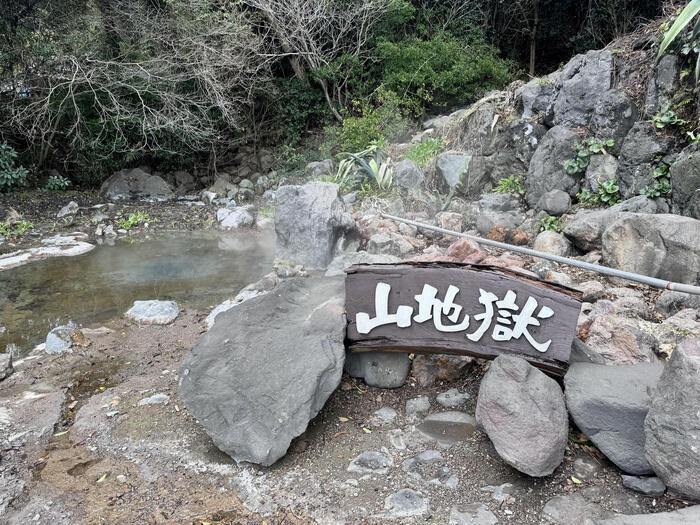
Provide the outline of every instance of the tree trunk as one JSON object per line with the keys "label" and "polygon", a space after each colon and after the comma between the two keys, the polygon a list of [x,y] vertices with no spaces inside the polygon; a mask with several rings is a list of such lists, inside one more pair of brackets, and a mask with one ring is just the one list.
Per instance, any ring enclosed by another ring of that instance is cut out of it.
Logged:
{"label": "tree trunk", "polygon": [[343,118],[335,107],[331,99],[326,81],[322,79],[316,79],[320,85],[322,89],[327,102],[327,104],[336,119],[339,123],[343,123]]}
{"label": "tree trunk", "polygon": [[535,77],[536,52],[536,48],[537,30],[539,22],[539,0],[535,0],[534,5],[534,19],[532,29],[530,35],[530,51],[529,72],[530,76]]}

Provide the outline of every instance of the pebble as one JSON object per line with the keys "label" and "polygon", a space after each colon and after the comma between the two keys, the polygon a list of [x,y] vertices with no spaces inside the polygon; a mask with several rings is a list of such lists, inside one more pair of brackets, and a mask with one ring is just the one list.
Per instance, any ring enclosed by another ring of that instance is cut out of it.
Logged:
{"label": "pebble", "polygon": [[496,501],[500,503],[504,502],[510,498],[515,492],[514,486],[510,483],[505,483],[498,486],[486,486],[481,488],[482,491],[491,493],[491,498]]}
{"label": "pebble", "polygon": [[457,408],[464,405],[471,396],[467,393],[461,393],[458,389],[454,388],[449,390],[438,395],[436,398],[437,403],[443,407],[448,408]]}
{"label": "pebble", "polygon": [[429,511],[429,501],[420,493],[408,488],[404,488],[395,493],[388,496],[385,500],[385,509],[392,517],[405,517],[426,515]]}
{"label": "pebble", "polygon": [[605,293],[605,289],[602,283],[594,280],[590,280],[579,284],[577,287],[582,293],[582,300],[588,302],[593,302],[604,297]]}
{"label": "pebble", "polygon": [[380,474],[386,474],[391,466],[393,466],[393,459],[390,457],[378,451],[365,451],[351,461],[346,470],[350,472]]}
{"label": "pebble", "polygon": [[169,401],[169,396],[161,393],[162,394],[156,394],[152,396],[142,399],[138,402],[138,406],[157,404],[166,405]]}
{"label": "pebble", "polygon": [[370,425],[375,426],[382,426],[390,424],[394,421],[398,414],[393,408],[386,406],[374,412],[370,420]]}
{"label": "pebble", "polygon": [[420,396],[415,398],[407,400],[406,405],[406,414],[410,416],[415,415],[426,413],[430,410],[430,402],[427,396]]}

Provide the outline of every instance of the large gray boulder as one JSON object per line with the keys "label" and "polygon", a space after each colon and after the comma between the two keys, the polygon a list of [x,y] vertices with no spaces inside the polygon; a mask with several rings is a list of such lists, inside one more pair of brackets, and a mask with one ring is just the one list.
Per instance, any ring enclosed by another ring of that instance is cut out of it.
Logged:
{"label": "large gray boulder", "polygon": [[700,395],[700,337],[686,340],[675,348],[652,396],[649,411],[644,426],[646,437],[646,457],[657,476],[671,489],[690,499],[700,500],[700,418],[698,414]]}
{"label": "large gray boulder", "polygon": [[311,268],[326,268],[337,252],[341,251],[343,244],[355,232],[355,224],[351,215],[347,213],[337,184],[322,182],[313,182],[300,186],[281,186],[276,193],[275,217],[276,245],[276,258],[285,260]]}
{"label": "large gray boulder", "polygon": [[165,201],[173,198],[174,194],[170,187],[161,177],[147,173],[138,167],[133,169],[124,169],[114,174],[104,181],[100,189],[100,196],[113,200],[146,200]]}
{"label": "large gray boulder", "polygon": [[551,474],[562,462],[568,434],[568,418],[562,392],[556,381],[517,356],[501,355],[493,361],[480,386],[476,410],[476,420],[482,426],[494,445],[500,457],[514,468],[531,476],[541,477]]}
{"label": "large gray boulder", "polygon": [[564,163],[576,155],[574,148],[580,140],[579,136],[571,130],[561,126],[555,126],[546,133],[540,142],[540,146],[535,152],[530,161],[526,183],[527,187],[526,197],[529,205],[534,208],[542,195],[554,189],[561,189],[573,197],[580,189],[579,182],[582,177],[570,175],[564,170]]}
{"label": "large gray boulder", "polygon": [[550,104],[555,91],[555,87],[560,75],[559,71],[540,78],[534,78],[516,90],[515,95],[515,100],[516,108],[521,111],[523,119],[529,119],[534,116],[540,114],[544,114],[547,110]]}
{"label": "large gray boulder", "polygon": [[670,169],[670,175],[672,188],[672,198],[673,212],[689,216],[700,220],[700,143],[696,143],[685,148],[678,156],[675,162]]}
{"label": "large gray boulder", "polygon": [[667,153],[672,144],[672,138],[668,135],[658,133],[656,127],[651,122],[641,121],[635,123],[625,138],[620,151],[619,164],[617,175],[621,195],[626,198],[639,194],[644,187],[652,185],[655,181],[651,162]]}
{"label": "large gray boulder", "polygon": [[309,422],[319,411],[340,382],[345,354],[344,281],[336,278],[294,278],[285,281],[271,292],[248,300],[218,315],[215,325],[199,339],[182,363],[179,374],[179,395],[188,409],[199,421],[217,446],[237,461],[245,461],[263,465],[270,465],[285,455],[292,439],[304,432]]}
{"label": "large gray boulder", "polygon": [[637,196],[606,209],[590,210],[579,210],[574,217],[567,225],[564,230],[564,234],[580,249],[587,251],[601,248],[602,236],[607,227],[620,218],[627,216],[631,213],[656,213],[658,207],[654,201],[644,196]]}
{"label": "large gray boulder", "polygon": [[550,124],[570,127],[587,126],[600,96],[606,92],[611,86],[613,67],[613,60],[610,51],[600,50],[577,55],[566,64],[555,86],[555,95],[547,113],[547,120]]}
{"label": "large gray boulder", "polygon": [[618,154],[627,134],[638,118],[638,110],[633,100],[626,94],[616,89],[610,89],[602,94],[598,99],[589,125],[591,135],[604,141],[610,139],[614,140],[614,145],[607,149],[614,154]]}
{"label": "large gray boulder", "polygon": [[602,237],[603,258],[604,264],[627,271],[664,279],[692,284],[697,284],[700,274],[700,220],[669,214],[639,214],[623,216],[610,225],[605,231]]}
{"label": "large gray boulder", "polygon": [[526,118],[512,120],[501,133],[498,141],[496,151],[490,158],[490,180],[495,187],[501,179],[516,175],[522,175],[527,173],[532,156],[539,146],[541,140],[547,131],[545,126]]}
{"label": "large gray boulder", "polygon": [[649,474],[653,471],[644,456],[644,421],[650,404],[650,391],[654,389],[663,370],[663,365],[647,363],[619,366],[612,366],[587,363],[573,363],[569,368],[564,379],[567,408],[577,426],[597,447],[605,455],[623,471],[634,475]]}
{"label": "large gray boulder", "polygon": [[448,193],[454,189],[459,195],[472,196],[478,195],[491,186],[489,174],[490,170],[488,157],[463,152],[449,151],[439,155],[436,160],[437,186],[444,193]]}
{"label": "large gray boulder", "polygon": [[656,114],[662,111],[671,103],[678,92],[680,87],[680,62],[677,56],[673,55],[665,55],[658,63],[651,78],[648,83],[645,103],[644,108],[644,117],[651,119]]}

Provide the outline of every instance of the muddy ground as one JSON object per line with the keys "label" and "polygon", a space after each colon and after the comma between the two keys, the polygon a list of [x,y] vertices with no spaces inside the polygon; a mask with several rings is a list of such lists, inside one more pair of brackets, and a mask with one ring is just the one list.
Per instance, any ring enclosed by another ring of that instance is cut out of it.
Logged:
{"label": "muddy ground", "polygon": [[[205,312],[184,311],[170,326],[139,326],[121,319],[107,324],[109,334],[85,330],[86,340],[71,353],[57,356],[38,355],[18,364],[15,373],[0,384],[0,421],[7,431],[1,449],[0,478],[24,480],[25,486],[8,506],[0,523],[124,523],[188,524],[219,523],[447,523],[451,506],[482,501],[504,523],[542,523],[542,508],[552,496],[591,492],[603,508],[622,513],[654,512],[688,505],[670,492],[660,498],[643,497],[622,487],[619,470],[602,457],[573,427],[563,465],[547,478],[533,480],[502,463],[486,436],[478,430],[447,449],[427,440],[414,428],[419,421],[405,416],[405,400],[424,394],[431,399],[431,413],[445,410],[435,403],[435,395],[454,387],[471,395],[463,411],[474,414],[479,383],[488,363],[477,362],[460,379],[422,388],[412,377],[402,389],[384,390],[368,387],[358,380],[347,377],[303,435],[293,441],[289,454],[271,468],[236,464],[218,450],[178,399],[176,388],[179,362],[204,330]],[[451,474],[458,475],[457,489],[428,484],[403,472],[401,462],[428,449],[441,449]],[[429,498],[430,512],[428,517],[393,519],[385,515],[384,500],[388,495],[408,486]],[[365,450],[383,450],[395,463],[386,475],[348,473],[349,462]],[[591,479],[572,479],[575,458],[592,458],[600,467]],[[380,427],[369,422],[374,411],[390,405],[400,414],[391,425]],[[483,487],[512,483],[502,501],[495,501]],[[156,393],[170,396],[167,404],[138,404]]]}

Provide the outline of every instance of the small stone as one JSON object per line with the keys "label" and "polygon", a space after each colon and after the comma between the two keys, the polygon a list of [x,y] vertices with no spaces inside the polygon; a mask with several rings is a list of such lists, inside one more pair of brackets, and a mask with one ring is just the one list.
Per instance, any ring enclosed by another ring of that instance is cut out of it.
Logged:
{"label": "small stone", "polygon": [[445,466],[445,462],[444,458],[440,452],[436,450],[427,450],[415,457],[405,460],[402,464],[402,469],[407,473],[417,478],[432,484],[440,485],[452,483],[455,476],[451,476],[449,469]]}
{"label": "small stone", "polygon": [[393,466],[393,459],[390,457],[380,452],[374,451],[365,451],[355,458],[351,462],[347,468],[349,472],[378,474],[386,474],[391,466]]}
{"label": "small stone", "polygon": [[458,389],[454,388],[437,395],[436,399],[437,403],[443,407],[448,408],[457,408],[464,405],[471,396],[467,393],[461,393]]}
{"label": "small stone", "polygon": [[125,475],[121,474],[120,474],[116,476],[116,478],[120,483],[124,483],[127,481],[127,477]]}
{"label": "small stone", "polygon": [[575,286],[582,292],[582,300],[585,302],[594,302],[604,297],[605,293],[605,287],[598,281],[593,280],[589,281],[586,281]]}
{"label": "small stone", "polygon": [[621,475],[623,486],[627,488],[643,494],[647,496],[658,497],[662,496],[665,492],[666,486],[662,480],[657,477],[642,477],[627,475]]}
{"label": "small stone", "polygon": [[666,290],[657,298],[655,309],[658,312],[667,316],[670,316],[675,314],[682,309],[689,308],[700,310],[700,295],[694,295],[682,292]]}
{"label": "small stone", "polygon": [[165,394],[159,393],[161,394],[156,394],[152,396],[142,399],[138,402],[138,406],[150,405],[155,404],[166,405],[169,401],[169,396]]}
{"label": "small stone", "polygon": [[549,214],[555,216],[559,216],[565,213],[571,207],[571,199],[568,193],[559,189],[555,189],[543,194],[537,202],[535,207],[545,211]]}
{"label": "small stone", "polygon": [[574,461],[573,468],[574,476],[581,480],[588,481],[594,479],[601,470],[601,466],[595,459],[588,457],[581,457],[583,458],[578,458]]}
{"label": "small stone", "polygon": [[426,515],[429,511],[429,502],[422,494],[411,489],[406,488],[388,496],[385,500],[385,508],[392,517],[405,517]]}
{"label": "small stone", "polygon": [[393,408],[387,406],[381,408],[373,413],[373,415],[370,421],[370,425],[375,426],[382,426],[391,424],[396,418],[398,414]]}
{"label": "small stone", "polygon": [[415,415],[426,413],[430,410],[430,402],[427,396],[419,396],[419,397],[407,400],[406,405],[406,414],[410,416]]}
{"label": "small stone", "polygon": [[79,208],[78,203],[71,201],[59,211],[56,218],[61,218],[67,216],[73,215],[78,212]]}
{"label": "small stone", "polygon": [[498,521],[497,517],[489,510],[487,506],[481,503],[476,503],[464,505],[454,506],[450,509],[449,525],[496,525]]}
{"label": "small stone", "polygon": [[173,301],[168,301],[151,300],[147,301],[135,301],[132,307],[125,313],[125,317],[141,324],[150,324],[163,325],[168,324],[174,320],[179,314],[179,306]]}
{"label": "small stone", "polygon": [[558,284],[569,287],[575,287],[574,281],[567,275],[563,273],[554,271],[548,271],[545,276],[545,280]]}
{"label": "small stone", "polygon": [[486,486],[479,489],[482,491],[491,493],[491,498],[496,501],[500,503],[504,502],[510,498],[512,494],[516,493],[514,486],[510,483],[506,483],[496,486]]}
{"label": "small stone", "polygon": [[391,352],[351,352],[346,355],[344,367],[349,376],[362,378],[367,385],[379,388],[397,388],[403,385],[411,367],[411,359],[407,354]]}
{"label": "small stone", "polygon": [[73,342],[70,336],[70,332],[74,330],[77,327],[72,323],[56,327],[48,333],[45,343],[45,352],[49,354],[58,354],[72,351]]}
{"label": "small stone", "polygon": [[571,254],[572,246],[569,240],[561,234],[553,231],[546,230],[537,235],[533,245],[534,250],[554,255],[566,257]]}

